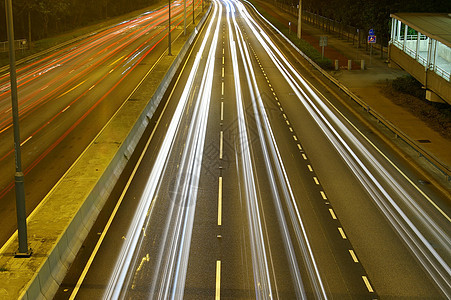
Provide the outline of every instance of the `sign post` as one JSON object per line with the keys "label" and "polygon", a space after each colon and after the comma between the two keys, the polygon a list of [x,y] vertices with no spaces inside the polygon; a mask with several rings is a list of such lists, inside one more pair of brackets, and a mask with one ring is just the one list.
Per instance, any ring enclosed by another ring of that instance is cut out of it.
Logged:
{"label": "sign post", "polygon": [[370,45],[370,64],[371,66],[372,58],[372,48],[374,43],[376,43],[376,34],[375,36],[374,31],[375,30],[371,29],[370,28],[368,38],[368,42]]}
{"label": "sign post", "polygon": [[324,47],[327,46],[328,38],[327,36],[320,36],[319,44],[322,49],[322,60],[324,57]]}

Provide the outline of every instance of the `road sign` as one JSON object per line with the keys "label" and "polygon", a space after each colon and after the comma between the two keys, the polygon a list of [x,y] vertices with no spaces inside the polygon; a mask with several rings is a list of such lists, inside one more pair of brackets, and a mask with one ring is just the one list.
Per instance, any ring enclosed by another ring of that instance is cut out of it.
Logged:
{"label": "road sign", "polygon": [[327,46],[328,38],[327,36],[320,36],[319,45],[320,46]]}
{"label": "road sign", "polygon": [[372,29],[369,30],[369,35],[372,36],[376,35],[374,34],[374,30]]}
{"label": "road sign", "polygon": [[375,43],[376,43],[376,37],[375,35],[372,35],[368,36],[368,43],[372,44]]}

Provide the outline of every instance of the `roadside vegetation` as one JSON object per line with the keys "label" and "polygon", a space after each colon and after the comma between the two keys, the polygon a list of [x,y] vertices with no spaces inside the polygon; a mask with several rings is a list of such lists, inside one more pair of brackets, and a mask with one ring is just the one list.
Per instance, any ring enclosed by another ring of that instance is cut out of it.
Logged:
{"label": "roadside vegetation", "polygon": [[322,58],[320,52],[309,43],[302,39],[298,39],[295,33],[292,32],[290,33],[286,25],[282,23],[277,19],[270,14],[265,10],[261,8],[258,4],[251,0],[250,1],[261,14],[271,23],[279,30],[294,44],[306,55],[322,68],[326,70],[331,70],[333,66],[331,60],[327,58]]}
{"label": "roadside vegetation", "polygon": [[391,99],[396,104],[408,109],[413,114],[426,123],[433,129],[438,132],[444,137],[451,140],[451,106],[444,103],[436,103],[425,100],[425,91],[417,80],[411,76],[403,76],[392,80],[387,80],[385,87],[383,90],[386,96]]}

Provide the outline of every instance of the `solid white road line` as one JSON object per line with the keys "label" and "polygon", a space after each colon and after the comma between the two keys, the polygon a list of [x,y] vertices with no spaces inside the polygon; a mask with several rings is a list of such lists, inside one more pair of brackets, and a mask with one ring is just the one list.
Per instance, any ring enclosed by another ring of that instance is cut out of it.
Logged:
{"label": "solid white road line", "polygon": [[329,211],[331,215],[334,220],[337,219],[337,218],[333,210],[334,209],[329,208]]}
{"label": "solid white road line", "polygon": [[354,251],[353,250],[349,250],[349,252],[354,262],[357,263],[359,262],[356,256]]}
{"label": "solid white road line", "polygon": [[374,291],[367,277],[368,276],[362,276],[362,278],[369,292],[372,292],[370,293],[374,292]]}
{"label": "solid white road line", "polygon": [[338,227],[338,229],[340,233],[340,235],[341,235],[343,239],[347,239],[347,238],[343,229],[344,228]]}
{"label": "solid white road line", "polygon": [[216,262],[216,285],[215,296],[215,300],[219,300],[220,298],[220,294],[221,272],[221,262],[222,261],[218,260]]}
{"label": "solid white road line", "polygon": [[223,184],[222,177],[219,177],[218,190],[218,225],[221,226],[222,224],[222,190]]}
{"label": "solid white road line", "polygon": [[314,180],[316,185],[319,185],[320,184],[317,178],[318,177],[313,177]]}
{"label": "solid white road line", "polygon": [[221,129],[220,134],[220,152],[219,157],[222,161],[223,157],[223,132]]}

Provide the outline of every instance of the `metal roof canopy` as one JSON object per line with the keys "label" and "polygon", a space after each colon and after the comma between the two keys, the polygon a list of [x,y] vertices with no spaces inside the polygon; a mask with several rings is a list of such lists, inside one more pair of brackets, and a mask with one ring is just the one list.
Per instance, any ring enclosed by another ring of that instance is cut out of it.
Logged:
{"label": "metal roof canopy", "polygon": [[431,38],[439,41],[443,44],[451,48],[451,14],[443,13],[397,13],[395,14],[391,14],[390,17],[395,18],[412,28]]}

